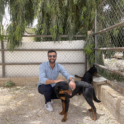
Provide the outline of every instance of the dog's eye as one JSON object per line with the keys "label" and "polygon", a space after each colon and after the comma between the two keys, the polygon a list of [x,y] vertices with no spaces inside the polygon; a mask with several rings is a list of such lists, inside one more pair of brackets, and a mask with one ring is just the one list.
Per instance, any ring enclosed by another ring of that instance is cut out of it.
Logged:
{"label": "dog's eye", "polygon": [[63,89],[59,90],[62,91],[62,90]]}

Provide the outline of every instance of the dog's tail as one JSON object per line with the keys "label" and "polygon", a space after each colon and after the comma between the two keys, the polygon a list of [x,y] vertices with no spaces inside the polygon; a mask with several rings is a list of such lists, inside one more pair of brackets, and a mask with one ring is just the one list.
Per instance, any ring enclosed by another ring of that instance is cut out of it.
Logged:
{"label": "dog's tail", "polygon": [[102,102],[101,101],[97,99],[94,88],[93,90],[93,97],[94,101],[100,103],[98,102]]}
{"label": "dog's tail", "polygon": [[75,75],[75,77],[82,78],[81,76]]}

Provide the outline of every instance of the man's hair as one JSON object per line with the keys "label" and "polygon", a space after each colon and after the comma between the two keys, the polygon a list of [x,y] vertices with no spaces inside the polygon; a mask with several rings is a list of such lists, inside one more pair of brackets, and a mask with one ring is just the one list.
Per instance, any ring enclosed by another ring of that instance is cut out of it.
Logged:
{"label": "man's hair", "polygon": [[55,52],[57,56],[57,52],[54,50],[50,50],[49,49],[48,54],[52,52]]}

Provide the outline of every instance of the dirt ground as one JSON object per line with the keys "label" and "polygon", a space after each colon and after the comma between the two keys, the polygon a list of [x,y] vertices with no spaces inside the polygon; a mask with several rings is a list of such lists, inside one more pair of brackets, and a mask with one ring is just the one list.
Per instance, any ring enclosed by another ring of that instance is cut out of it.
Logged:
{"label": "dirt ground", "polygon": [[93,116],[92,112],[89,112],[88,109],[90,108],[82,96],[74,96],[70,101],[70,105],[68,113],[68,120],[65,122],[61,122],[61,120],[63,117],[63,115],[59,115],[59,113],[62,109],[61,101],[60,99],[54,100],[53,101],[53,107],[54,111],[53,112],[49,112],[45,110],[44,103],[44,99],[43,95],[42,95],[37,92],[37,88],[36,86],[32,87],[32,86],[21,87],[17,86],[19,87],[7,88],[0,87],[0,124],[120,124],[117,121],[102,104],[103,103],[95,103],[95,105],[97,109],[97,120],[95,121],[92,120],[92,116]]}

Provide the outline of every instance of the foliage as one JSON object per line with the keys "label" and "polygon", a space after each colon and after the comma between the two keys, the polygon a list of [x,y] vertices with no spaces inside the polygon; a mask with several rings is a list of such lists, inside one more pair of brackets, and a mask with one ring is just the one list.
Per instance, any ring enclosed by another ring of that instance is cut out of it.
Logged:
{"label": "foliage", "polygon": [[3,85],[6,87],[11,87],[15,86],[15,83],[11,82],[13,81],[8,81]]}
{"label": "foliage", "polygon": [[7,0],[0,0],[0,27],[2,24],[3,15],[5,14],[5,9],[7,2]]}
{"label": "foliage", "polygon": [[95,42],[93,38],[93,33],[89,34],[85,43],[84,47],[84,51],[87,56],[88,64],[89,62],[90,67],[93,66],[94,62],[95,64],[95,51],[94,50],[95,46]]}
{"label": "foliage", "polygon": [[110,71],[102,69],[98,67],[97,68],[97,69],[100,75],[104,76],[105,77],[110,80],[114,80],[122,82],[124,81],[124,77],[118,74],[113,73]]}
{"label": "foliage", "polygon": [[4,26],[0,25],[0,41],[3,41],[4,40],[4,36],[3,27]]}
{"label": "foliage", "polygon": [[[93,1],[87,0],[67,0],[61,1],[63,0],[42,0],[41,5],[37,12],[38,22],[37,28],[36,29],[36,33],[37,35],[41,34],[48,35],[52,34],[52,40],[56,41],[58,40],[62,40],[60,37],[60,35],[68,35],[68,39],[71,40],[72,40],[74,35],[79,34],[83,34],[85,39],[86,37],[87,30],[92,29],[94,20],[95,14],[96,5],[98,4],[98,0],[91,0]],[[36,38],[36,41],[47,40],[49,40],[49,38],[45,38],[41,39],[42,38]]]}
{"label": "foliage", "polygon": [[[2,22],[2,19],[4,14],[5,6],[8,5],[9,7],[10,17],[11,23],[8,27],[7,32],[8,37],[7,40],[9,45],[8,46],[10,50],[12,50],[17,46],[21,45],[22,36],[23,36],[26,27],[32,24],[34,19],[34,18],[38,18],[38,23],[36,28],[35,33],[39,35],[43,34],[46,35],[52,35],[52,40],[57,41],[62,40],[64,39],[61,39],[60,35],[68,35],[68,39],[70,40],[74,39],[73,36],[77,34],[83,34],[85,39],[87,30],[91,30],[92,29],[95,15],[95,11],[97,4],[102,0],[91,0],[93,1],[87,0],[59,0],[0,0],[0,4],[2,11],[0,12],[1,18],[0,22]],[[49,40],[49,38],[45,38],[41,39],[42,38],[38,38],[34,39],[37,41],[46,40],[44,41]]]}
{"label": "foliage", "polygon": [[[2,18],[4,14],[5,6],[7,5],[9,6],[10,18],[11,23],[8,27],[7,32],[7,36],[8,34],[7,40],[9,45],[8,46],[10,50],[12,50],[17,46],[21,45],[22,36],[23,36],[26,26],[27,26],[33,23],[34,18],[35,14],[35,9],[34,5],[37,6],[37,2],[40,0],[2,0],[1,2],[0,0],[0,5],[3,6],[2,10],[4,11],[1,13],[0,14],[2,14]],[[2,26],[2,19],[1,18],[0,22]]]}

